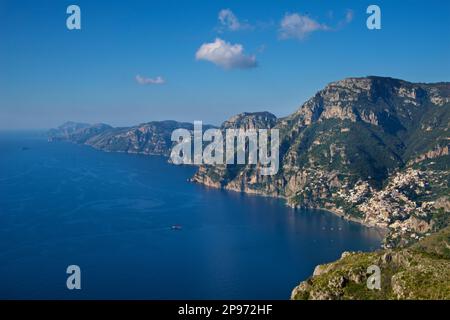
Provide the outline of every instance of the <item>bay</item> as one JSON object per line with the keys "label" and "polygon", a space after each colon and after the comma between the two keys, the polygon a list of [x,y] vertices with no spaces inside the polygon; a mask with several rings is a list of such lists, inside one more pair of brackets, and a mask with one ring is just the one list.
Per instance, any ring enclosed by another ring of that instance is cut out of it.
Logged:
{"label": "bay", "polygon": [[[315,265],[336,260],[343,251],[374,250],[380,246],[381,236],[377,230],[344,220],[328,212],[317,210],[296,210],[286,207],[282,200],[207,188],[187,181],[195,172],[195,167],[170,165],[164,157],[102,152],[85,146],[61,142],[48,143],[43,132],[1,132],[0,137],[0,298],[7,299],[288,299],[294,286],[312,274]],[[71,290],[66,289],[66,267],[73,264],[80,266],[82,290]]]}

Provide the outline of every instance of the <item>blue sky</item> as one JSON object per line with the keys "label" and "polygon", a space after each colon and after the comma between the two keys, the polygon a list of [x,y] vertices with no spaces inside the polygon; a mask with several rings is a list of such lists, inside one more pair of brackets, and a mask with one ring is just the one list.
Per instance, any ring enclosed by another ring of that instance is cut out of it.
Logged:
{"label": "blue sky", "polygon": [[[216,125],[232,115],[245,111],[269,111],[280,117],[293,112],[307,99],[329,82],[352,76],[382,75],[420,82],[450,81],[450,1],[440,1],[390,1],[249,0],[231,1],[209,0],[114,1],[0,0],[0,129],[54,127],[65,121],[103,122],[118,126],[125,126],[155,120],[171,119],[186,121],[202,120]],[[66,25],[66,9],[71,3],[81,7],[81,30],[67,30]],[[372,3],[381,7],[382,30],[368,30],[366,9]]]}

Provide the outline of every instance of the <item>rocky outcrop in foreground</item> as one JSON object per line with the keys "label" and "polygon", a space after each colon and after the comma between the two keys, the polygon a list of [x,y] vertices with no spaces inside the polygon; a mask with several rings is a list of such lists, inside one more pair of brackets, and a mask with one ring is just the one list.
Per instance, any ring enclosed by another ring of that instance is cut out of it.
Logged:
{"label": "rocky outcrop in foreground", "polygon": [[[291,300],[310,300],[384,299],[450,299],[450,226],[408,248],[388,250],[382,250],[370,253],[344,252],[338,261],[316,267],[312,277],[301,283],[292,291]],[[381,273],[381,286],[379,290],[367,288],[367,282],[371,273],[367,273],[368,267],[373,265],[379,266]]]}

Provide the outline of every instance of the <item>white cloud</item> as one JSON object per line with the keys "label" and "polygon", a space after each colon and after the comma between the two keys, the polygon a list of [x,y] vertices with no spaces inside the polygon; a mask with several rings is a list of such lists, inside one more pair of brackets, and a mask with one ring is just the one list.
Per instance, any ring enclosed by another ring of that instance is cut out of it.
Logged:
{"label": "white cloud", "polygon": [[280,25],[279,34],[281,39],[288,39],[292,38],[301,40],[306,38],[310,33],[317,31],[328,31],[331,29],[326,24],[322,24],[307,16],[296,13],[291,14],[287,13],[282,20]]}
{"label": "white cloud", "polygon": [[225,69],[247,69],[256,67],[257,65],[256,57],[253,55],[245,55],[243,46],[240,44],[231,44],[217,37],[214,42],[210,43],[205,43],[197,50],[196,55],[196,60],[204,60],[209,61]]}
{"label": "white cloud", "polygon": [[160,76],[155,77],[157,78],[149,78],[143,77],[139,75],[136,75],[135,80],[136,78],[137,83],[141,85],[161,85],[165,83],[167,81]]}
{"label": "white cloud", "polygon": [[239,21],[239,20],[235,14],[229,9],[223,9],[219,12],[218,17],[218,18],[220,25],[220,26],[219,30],[222,31],[226,30],[233,31],[237,31],[246,29],[250,29],[251,27],[248,23]]}

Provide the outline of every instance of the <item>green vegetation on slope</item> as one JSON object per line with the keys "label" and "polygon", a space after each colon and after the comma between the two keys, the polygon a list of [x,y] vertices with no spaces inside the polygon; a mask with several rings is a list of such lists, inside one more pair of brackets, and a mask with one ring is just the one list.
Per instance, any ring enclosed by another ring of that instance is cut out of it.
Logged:
{"label": "green vegetation on slope", "polygon": [[[327,299],[356,299],[360,300],[371,299],[450,299],[450,227],[446,227],[438,232],[422,240],[408,248],[389,250],[384,250],[368,253],[344,253],[338,261],[323,265],[317,266],[313,276],[299,285],[293,290],[291,299],[297,300],[314,299],[318,300]],[[370,265],[377,265],[381,270],[381,290],[367,288],[367,281],[370,275],[366,272]]]}

